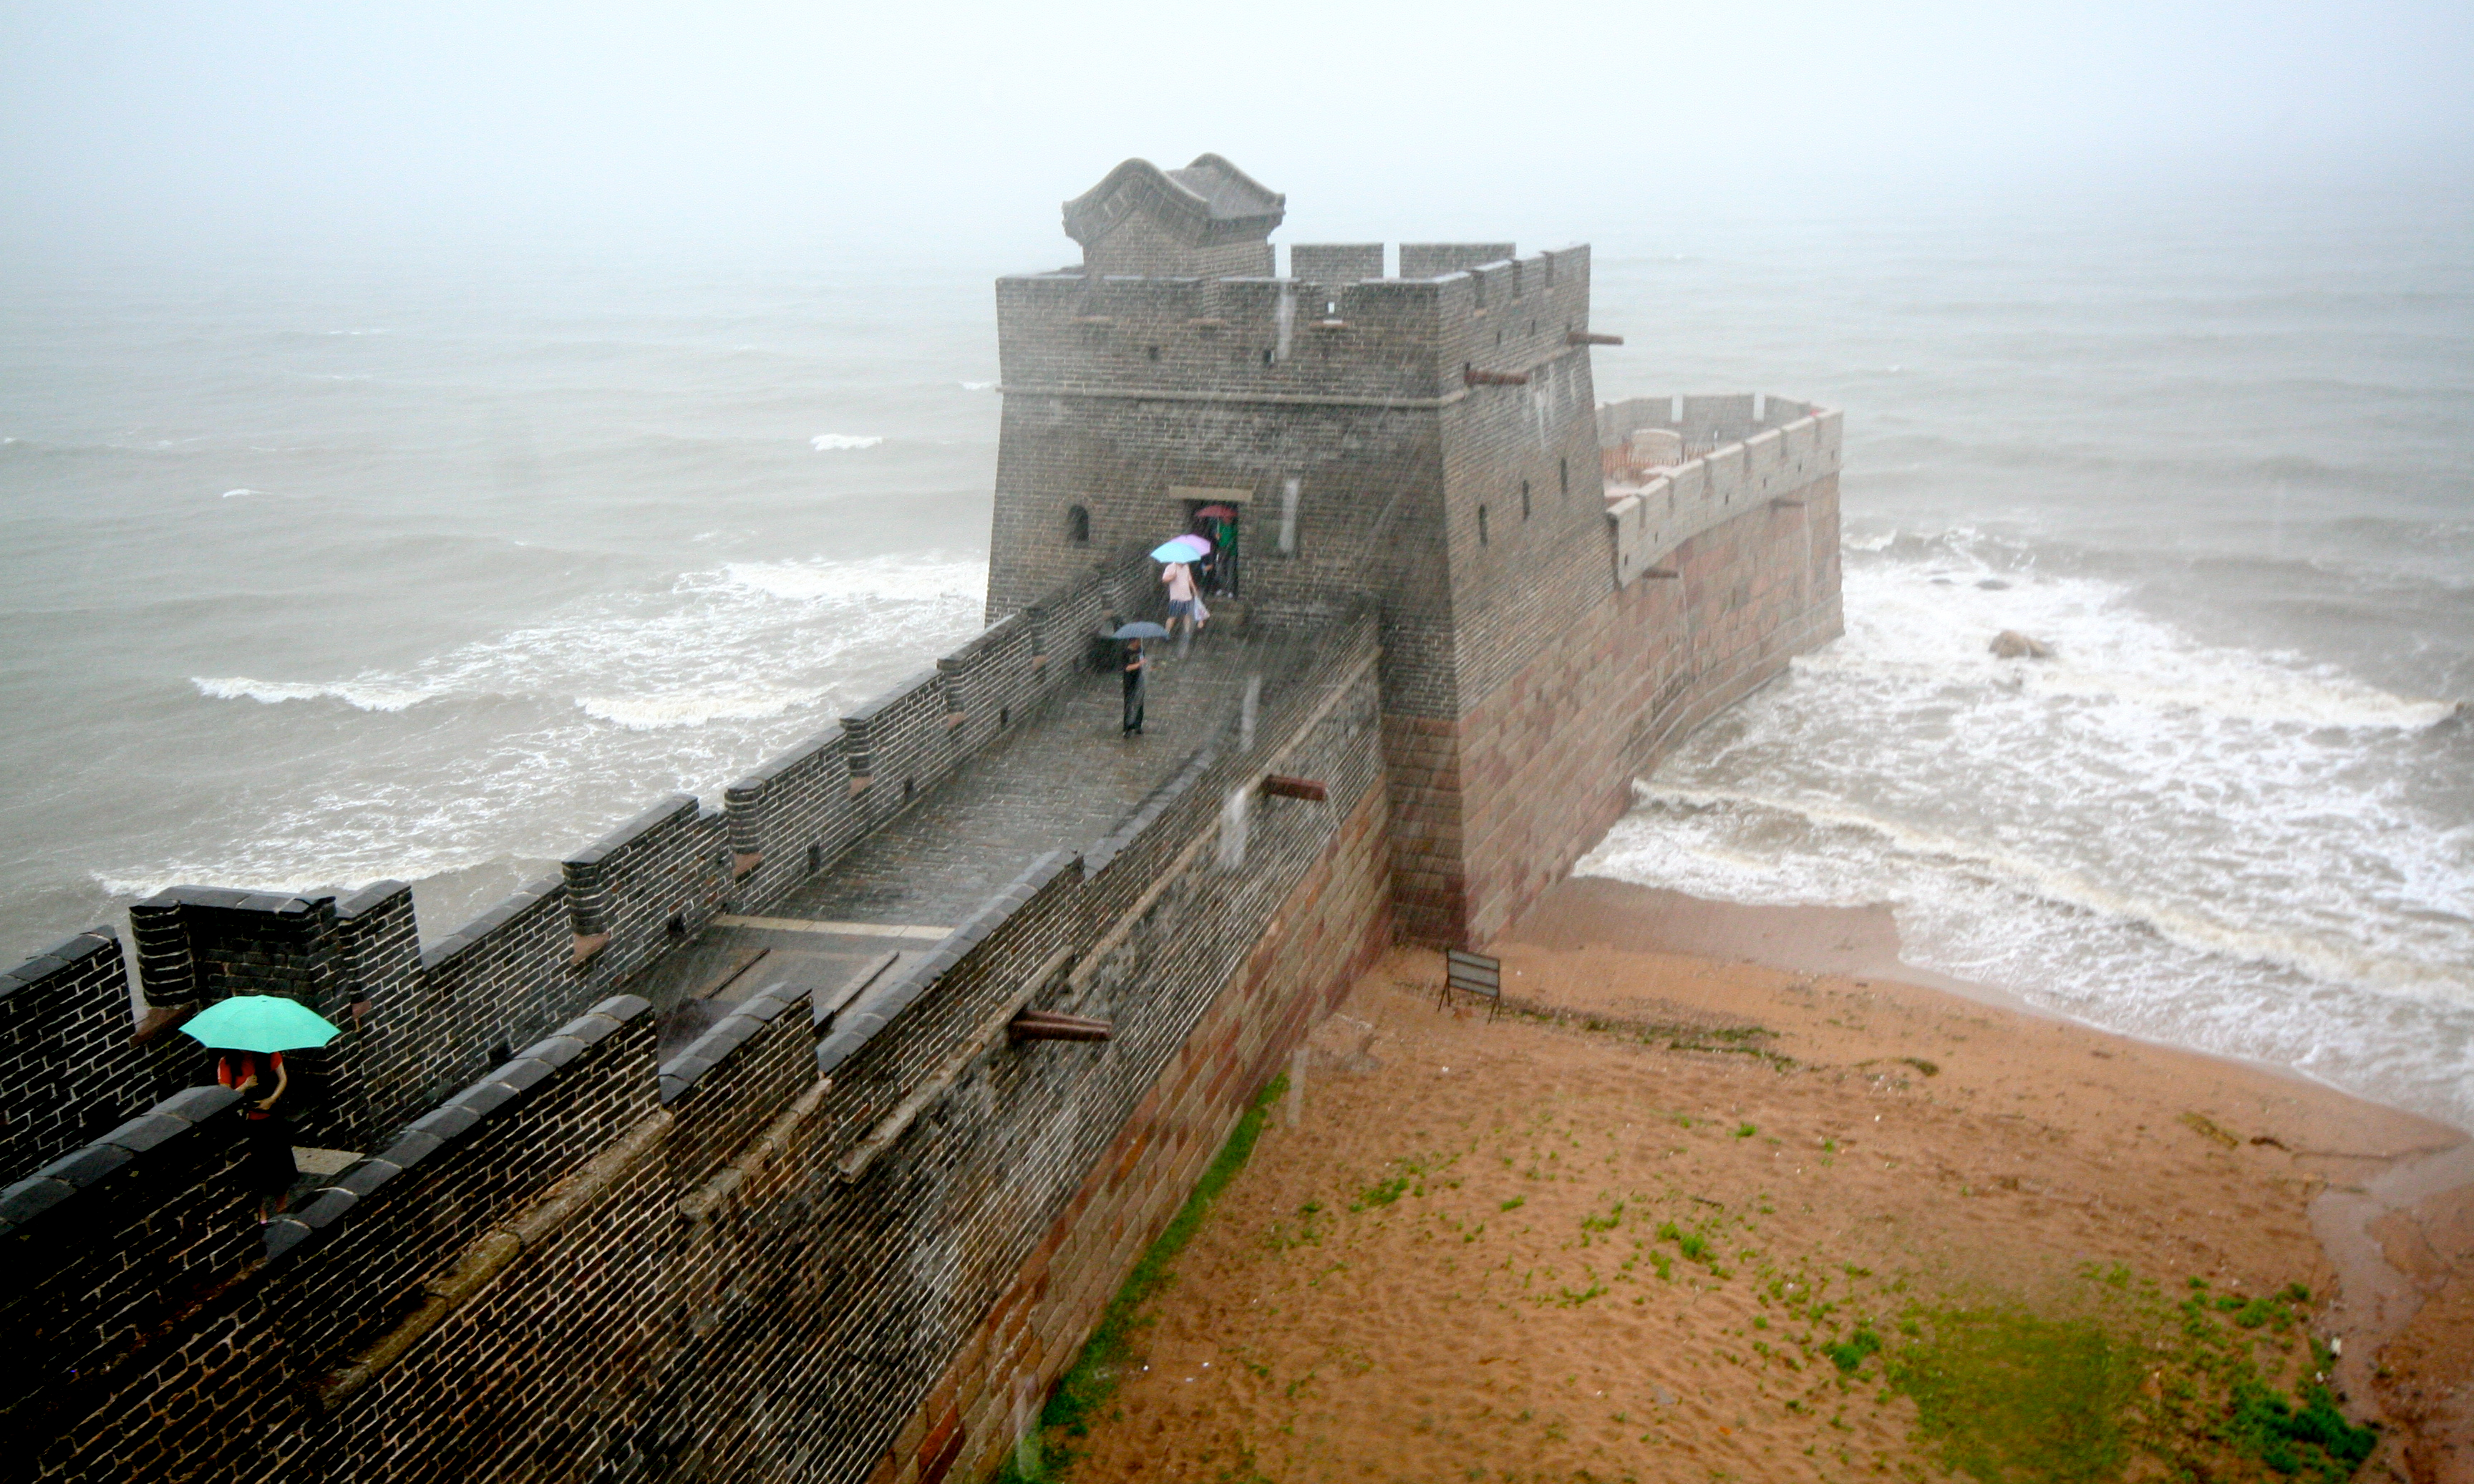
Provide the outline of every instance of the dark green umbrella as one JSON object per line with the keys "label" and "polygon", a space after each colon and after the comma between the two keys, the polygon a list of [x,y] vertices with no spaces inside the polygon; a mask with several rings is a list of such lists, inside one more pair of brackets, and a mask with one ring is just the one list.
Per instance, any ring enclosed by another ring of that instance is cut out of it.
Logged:
{"label": "dark green umbrella", "polygon": [[235,995],[219,1002],[189,1019],[180,1029],[207,1047],[268,1053],[323,1047],[340,1034],[340,1029],[295,1001],[277,995]]}

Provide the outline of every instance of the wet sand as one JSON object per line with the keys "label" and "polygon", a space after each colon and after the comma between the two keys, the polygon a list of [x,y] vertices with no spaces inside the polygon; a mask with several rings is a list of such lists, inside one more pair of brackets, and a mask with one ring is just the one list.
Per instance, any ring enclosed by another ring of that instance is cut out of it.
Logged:
{"label": "wet sand", "polygon": [[[2118,1264],[2175,1294],[2196,1277],[2218,1293],[2263,1295],[2300,1282],[2317,1295],[2305,1327],[2345,1341],[2336,1379],[2354,1413],[2386,1426],[2364,1478],[2474,1480],[2474,1148],[2460,1131],[2266,1070],[2101,1034],[1901,969],[1886,913],[1823,909],[1743,909],[1585,879],[1563,885],[1496,948],[1517,1015],[1436,1008],[1437,956],[1403,950],[1378,965],[1313,1038],[1298,1126],[1273,1121],[1150,1310],[1140,1360],[1080,1447],[1074,1479],[1842,1478],[1856,1472],[1944,1476],[1911,1437],[1915,1407],[1865,1372],[1852,1384],[1818,1355],[1860,1315],[1884,1323],[1904,1303],[2067,1295],[2090,1264]],[[1706,1236],[1704,1259],[1691,1262],[1665,1229]]]}

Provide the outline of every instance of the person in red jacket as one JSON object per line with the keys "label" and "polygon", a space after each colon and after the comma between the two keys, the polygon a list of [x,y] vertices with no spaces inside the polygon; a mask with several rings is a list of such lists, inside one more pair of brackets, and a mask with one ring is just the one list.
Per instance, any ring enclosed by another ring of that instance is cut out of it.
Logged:
{"label": "person in red jacket", "polygon": [[245,1102],[242,1107],[250,1149],[241,1173],[259,1196],[259,1219],[261,1226],[285,1209],[297,1173],[288,1122],[276,1108],[290,1085],[281,1052],[266,1054],[263,1069],[258,1052],[236,1052],[218,1058],[218,1083],[247,1095],[259,1086],[261,1071],[272,1072],[276,1084],[265,1096]]}

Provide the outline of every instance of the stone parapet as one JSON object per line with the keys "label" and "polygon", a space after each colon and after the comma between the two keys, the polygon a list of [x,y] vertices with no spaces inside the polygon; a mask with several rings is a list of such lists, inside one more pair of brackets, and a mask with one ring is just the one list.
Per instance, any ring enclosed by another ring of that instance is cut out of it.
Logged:
{"label": "stone parapet", "polygon": [[1615,582],[1622,585],[1636,580],[1685,541],[1769,501],[1793,498],[1820,478],[1838,473],[1843,415],[1832,409],[1819,409],[1789,422],[1719,446],[1675,466],[1645,472],[1634,493],[1611,488],[1606,515],[1613,536]]}

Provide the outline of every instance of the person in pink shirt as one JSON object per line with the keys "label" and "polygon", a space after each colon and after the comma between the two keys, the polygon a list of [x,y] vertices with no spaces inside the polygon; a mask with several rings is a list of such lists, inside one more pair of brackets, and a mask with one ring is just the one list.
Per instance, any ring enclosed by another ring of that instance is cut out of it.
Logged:
{"label": "person in pink shirt", "polygon": [[1189,637],[1198,630],[1199,599],[1191,567],[1184,563],[1168,563],[1161,579],[1167,590],[1169,601],[1169,617],[1167,627],[1172,635],[1176,634],[1180,619],[1185,623]]}

